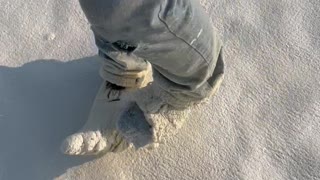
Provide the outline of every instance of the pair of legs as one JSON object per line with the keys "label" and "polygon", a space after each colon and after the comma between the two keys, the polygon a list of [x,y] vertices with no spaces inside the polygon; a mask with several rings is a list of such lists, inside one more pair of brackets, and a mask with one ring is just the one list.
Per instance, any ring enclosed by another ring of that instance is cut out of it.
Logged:
{"label": "pair of legs", "polygon": [[[146,120],[150,126],[154,126],[159,120],[157,114],[172,122],[171,117],[179,118],[176,113],[171,113],[177,111],[182,112],[194,104],[208,97],[216,91],[222,81],[224,68],[222,56],[222,45],[212,27],[210,19],[197,0],[135,0],[131,1],[125,0],[80,0],[81,6],[91,25],[92,30],[95,36],[96,44],[99,49],[99,56],[104,61],[99,73],[106,82],[99,91],[102,97],[108,91],[107,97],[97,98],[95,103],[101,100],[103,105],[94,104],[93,110],[101,108],[108,108],[108,104],[121,100],[119,91],[126,89],[139,89],[132,95],[136,105],[132,105],[118,117],[112,117],[108,114],[94,113],[100,116],[93,119],[108,117],[116,119],[120,118],[120,124],[112,129],[122,128],[124,135],[118,134],[108,141],[116,142],[113,149],[125,144],[121,139],[117,141],[115,137],[126,137],[127,133],[133,129],[123,124],[130,124],[134,125],[141,123],[139,127],[134,127],[135,131],[145,132],[142,123],[131,119],[139,119]],[[82,149],[85,146],[99,151],[107,146],[108,140],[102,143],[99,138],[108,139],[102,134],[90,131],[91,135],[85,132],[81,132]],[[149,79],[151,67],[152,66],[154,82],[149,86],[142,88]],[[124,108],[126,103],[119,103],[119,109]],[[110,92],[116,92],[112,98],[110,98]],[[68,147],[74,141],[69,138]],[[137,140],[128,138],[137,144]],[[91,141],[92,137],[96,137],[97,140]],[[164,112],[162,107],[166,107]],[[73,135],[72,138],[78,139]]]}

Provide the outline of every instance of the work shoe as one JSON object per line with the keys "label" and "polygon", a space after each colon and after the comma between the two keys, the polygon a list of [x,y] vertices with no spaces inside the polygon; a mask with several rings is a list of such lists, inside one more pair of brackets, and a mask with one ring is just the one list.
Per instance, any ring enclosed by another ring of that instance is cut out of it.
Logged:
{"label": "work shoe", "polygon": [[125,105],[124,100],[121,99],[121,94],[125,89],[125,88],[117,86],[108,82],[104,82],[101,86],[97,94],[90,112],[88,120],[82,129],[78,132],[70,136],[65,139],[61,146],[61,150],[64,154],[73,155],[92,155],[99,154],[103,152],[117,152],[122,151],[127,148],[129,144],[126,142],[116,129],[116,121],[117,115],[121,112]]}
{"label": "work shoe", "polygon": [[190,115],[192,106],[187,107],[182,109],[176,108],[167,103],[166,99],[171,96],[165,92],[158,87],[154,84],[152,84],[131,94],[133,101],[126,106],[121,114],[117,123],[118,125],[118,129],[121,133],[121,134],[128,142],[133,144],[135,148],[145,147],[152,148],[157,147],[159,143],[163,143],[169,137],[175,135],[182,126],[185,121]]}
{"label": "work shoe", "polygon": [[117,129],[117,123],[120,113],[127,107],[130,101],[125,94],[129,93],[143,87],[147,86],[152,80],[152,71],[151,66],[152,65],[148,64],[148,69],[144,71],[139,73],[143,75],[142,81],[141,81],[133,87],[124,87],[105,81],[101,86],[97,94],[91,109],[88,120],[82,129],[76,133],[66,138],[63,142],[61,146],[61,150],[64,154],[73,155],[93,155],[102,154],[108,152],[119,152],[124,150],[129,147],[129,144],[124,140],[122,135],[120,135]]}
{"label": "work shoe", "polygon": [[130,143],[132,143],[136,148],[145,147],[149,147],[153,148],[158,146],[160,143],[164,143],[169,137],[174,136],[190,116],[193,108],[203,106],[209,102],[210,97],[217,92],[223,79],[223,74],[213,77],[197,91],[196,95],[179,94],[169,93],[154,82],[148,86],[138,90],[130,94],[132,100],[121,114],[117,123],[118,125],[118,129],[123,137]]}

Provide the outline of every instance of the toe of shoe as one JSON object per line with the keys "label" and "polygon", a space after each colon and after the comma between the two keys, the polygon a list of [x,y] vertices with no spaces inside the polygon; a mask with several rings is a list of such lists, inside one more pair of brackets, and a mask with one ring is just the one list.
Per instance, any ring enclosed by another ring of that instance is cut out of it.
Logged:
{"label": "toe of shoe", "polygon": [[77,155],[81,153],[81,150],[83,146],[83,138],[80,134],[76,134],[68,137],[62,142],[60,149],[62,153],[70,155]]}

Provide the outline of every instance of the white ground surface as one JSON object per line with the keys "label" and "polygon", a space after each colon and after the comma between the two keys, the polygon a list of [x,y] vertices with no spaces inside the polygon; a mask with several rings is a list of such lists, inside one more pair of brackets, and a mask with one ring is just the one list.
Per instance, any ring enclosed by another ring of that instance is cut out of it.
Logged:
{"label": "white ground surface", "polygon": [[76,131],[84,124],[93,99],[101,81],[97,73],[99,63],[93,56],[95,52],[93,40],[87,24],[76,0],[65,1],[43,0],[22,1],[16,0],[0,0],[0,157],[0,180],[77,179],[87,180],[92,179],[122,180],[139,179],[248,179],[253,180],[268,179],[320,179],[320,62],[320,0],[212,0],[206,4],[214,23],[225,39],[225,59],[227,66],[226,78],[220,92],[210,105],[201,111],[195,110],[194,115],[186,124],[177,136],[171,139],[168,143],[151,152],[141,150],[136,152],[131,150],[118,154],[109,154],[99,159],[68,157],[59,153],[59,145],[64,137]]}

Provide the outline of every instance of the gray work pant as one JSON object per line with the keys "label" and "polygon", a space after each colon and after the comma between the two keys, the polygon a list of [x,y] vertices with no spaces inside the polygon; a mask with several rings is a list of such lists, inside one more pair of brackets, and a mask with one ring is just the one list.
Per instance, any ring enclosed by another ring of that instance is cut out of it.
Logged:
{"label": "gray work pant", "polygon": [[100,72],[101,76],[107,81],[121,86],[130,87],[139,86],[142,77],[137,75],[148,67],[148,62],[153,66],[154,81],[158,83],[162,90],[167,92],[173,96],[172,105],[177,106],[204,99],[217,89],[223,77],[224,69],[222,54],[222,44],[212,26],[210,19],[197,0],[80,0],[81,6],[90,23],[95,36],[96,44],[99,49],[99,54],[103,59],[103,65]]}

